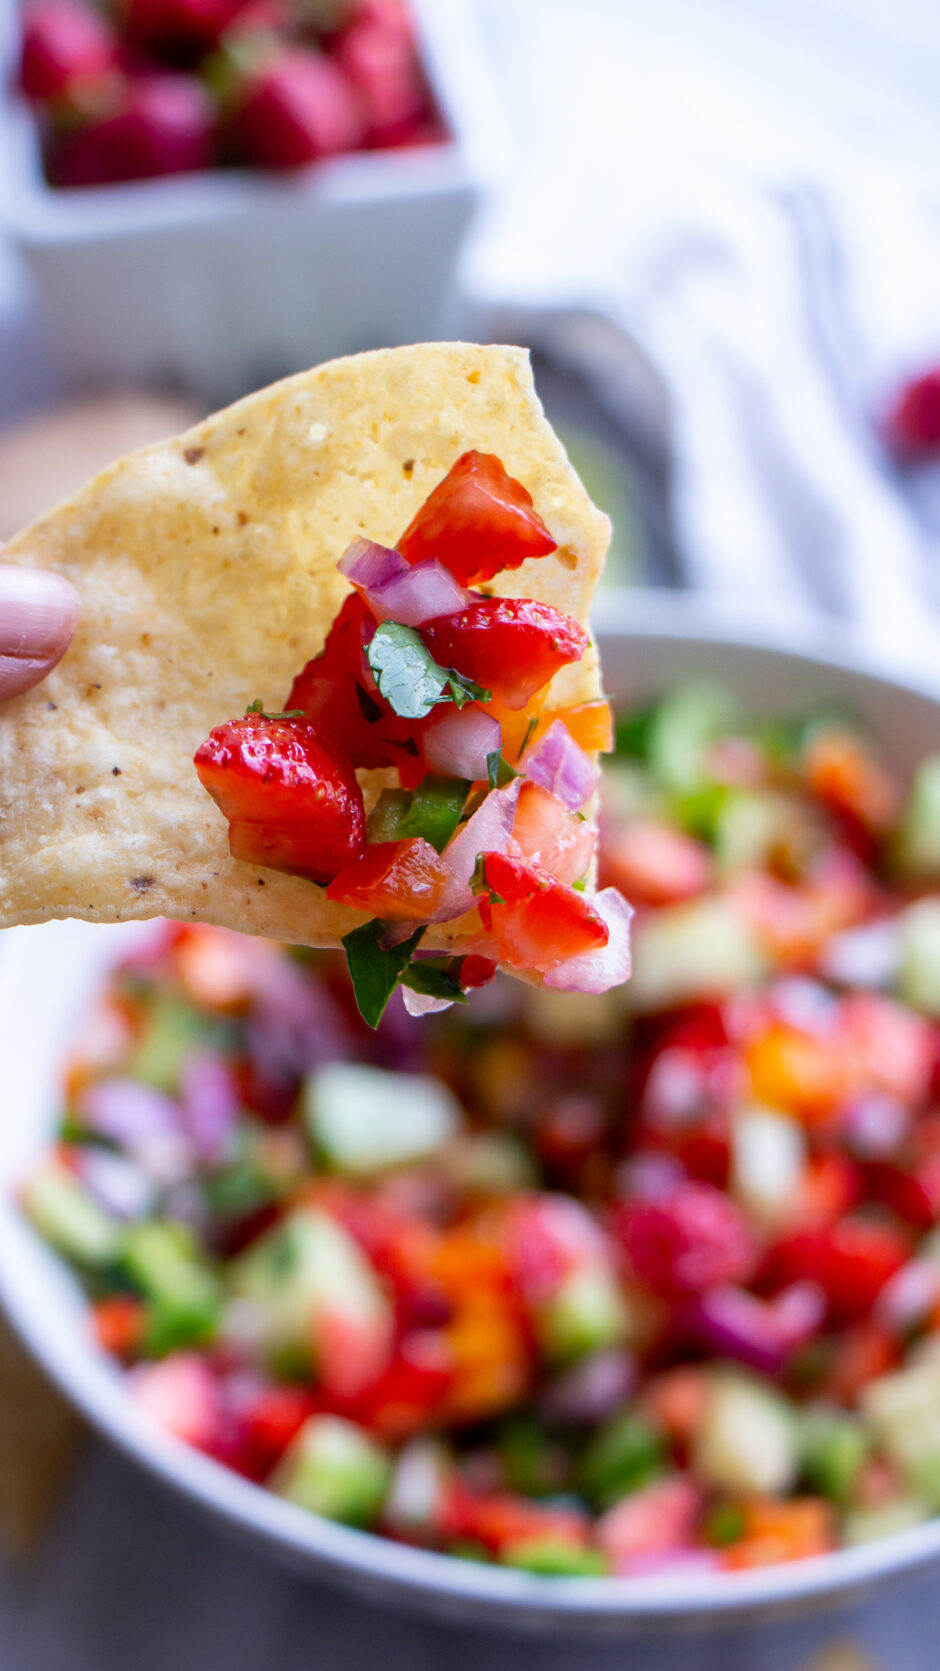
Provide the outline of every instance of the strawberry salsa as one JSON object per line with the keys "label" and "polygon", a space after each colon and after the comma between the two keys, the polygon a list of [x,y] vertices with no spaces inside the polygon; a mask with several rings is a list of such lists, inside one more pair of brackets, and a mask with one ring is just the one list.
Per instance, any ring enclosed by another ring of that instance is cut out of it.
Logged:
{"label": "strawberry salsa", "polygon": [[[341,956],[286,951],[213,928],[163,925],[113,972],[67,1068],[59,1144],[24,1186],[24,1210],[87,1282],[96,1340],[125,1369],[128,1392],[163,1428],[304,1509],[435,1551],[553,1575],[699,1573],[796,1559],[882,1536],[940,1511],[940,755],[902,786],[849,719],[825,714],[772,724],[744,720],[722,692],[699,687],[621,717],[602,813],[601,877],[637,901],[634,980],[590,999],[498,978],[470,1006],[414,1021],[397,994],[374,1032],[359,1016]],[[514,858],[502,855],[491,885],[506,900]]]}
{"label": "strawberry salsa", "polygon": [[[266,713],[259,697],[242,716],[216,728],[194,756],[197,774],[228,820],[232,856],[324,884],[327,899],[368,915],[343,941],[362,1016],[375,1026],[398,983],[413,1014],[466,999],[467,990],[487,984],[501,962],[561,989],[602,992],[628,978],[630,909],[614,887],[588,896],[597,832],[588,815],[598,780],[593,754],[611,743],[607,702],[588,702],[559,712],[546,706],[549,683],[561,668],[580,661],[589,643],[582,625],[552,606],[529,599],[494,597],[484,587],[497,575],[558,549],[525,488],[510,477],[497,457],[472,451],[461,456],[418,512],[394,550],[360,538],[349,546],[338,566],[352,586],[321,651],[296,677],[282,712]],[[421,945],[429,926],[456,924],[461,955],[427,956]],[[357,770],[392,768],[400,786],[383,790],[367,815]]]}
{"label": "strawberry salsa", "polygon": [[236,165],[279,170],[298,168],[341,153],[432,144],[447,138],[422,70],[414,21],[404,0],[209,0],[25,0],[19,80],[39,124],[47,176],[51,184],[72,189]]}

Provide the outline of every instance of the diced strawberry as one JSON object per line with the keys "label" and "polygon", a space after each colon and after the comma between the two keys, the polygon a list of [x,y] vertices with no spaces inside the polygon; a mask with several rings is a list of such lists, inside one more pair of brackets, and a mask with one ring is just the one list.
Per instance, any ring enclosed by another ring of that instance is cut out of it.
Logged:
{"label": "diced strawberry", "polygon": [[251,164],[280,170],[300,167],[324,157],[356,149],[363,142],[364,124],[359,94],[341,69],[324,56],[299,46],[286,47],[247,75],[235,98],[227,133],[238,158]]}
{"label": "diced strawberry", "polygon": [[24,11],[20,78],[23,91],[30,100],[45,102],[68,98],[78,90],[105,77],[116,66],[117,42],[113,30],[97,10],[79,0],[41,0]]}
{"label": "diced strawberry", "polygon": [[574,1508],[543,1504],[505,1493],[480,1493],[471,1490],[456,1478],[447,1493],[444,1515],[444,1535],[449,1540],[472,1540],[497,1554],[504,1548],[540,1539],[581,1547],[588,1541],[589,1525],[586,1515]]}
{"label": "diced strawberry", "polygon": [[428,96],[411,33],[395,19],[372,15],[356,17],[336,42],[333,51],[335,59],[361,94],[366,114],[368,142],[374,146],[396,145],[424,118],[428,110]]}
{"label": "diced strawberry", "polygon": [[423,722],[401,720],[376,692],[368,690],[363,676],[363,647],[375,629],[375,621],[361,596],[355,592],[348,596],[336,617],[321,653],[306,664],[294,681],[285,705],[287,710],[302,709],[309,720],[323,725],[333,742],[354,767],[375,768],[396,765],[401,770],[410,760],[423,776],[415,735]]}
{"label": "diced strawberry", "polygon": [[370,843],[360,857],[337,874],[328,887],[328,898],[367,912],[376,917],[395,922],[428,921],[434,913],[448,872],[436,850],[422,837],[390,842]]}
{"label": "diced strawberry", "polygon": [[846,1217],[823,1229],[800,1231],[780,1239],[769,1251],[761,1272],[761,1285],[775,1292],[799,1281],[815,1281],[826,1293],[832,1322],[849,1322],[866,1316],[884,1285],[909,1258],[907,1239],[891,1226],[859,1217]]}
{"label": "diced strawberry", "polygon": [[454,1381],[454,1364],[445,1337],[435,1330],[414,1331],[402,1340],[395,1356],[382,1373],[361,1391],[357,1397],[338,1407],[340,1413],[387,1438],[399,1440],[423,1429],[443,1404]]}
{"label": "diced strawberry", "polygon": [[663,822],[652,819],[639,819],[605,832],[601,849],[601,876],[603,885],[616,885],[633,903],[656,905],[678,902],[703,892],[714,879],[714,860],[706,845]]}
{"label": "diced strawberry", "polygon": [[601,1516],[597,1528],[597,1537],[601,1547],[611,1560],[613,1571],[618,1573],[634,1555],[688,1548],[693,1544],[696,1526],[703,1504],[700,1490],[690,1478],[677,1476],[652,1483],[628,1495]]}
{"label": "diced strawberry", "polygon": [[527,558],[545,555],[557,549],[557,543],[535,511],[529,491],[508,474],[496,455],[470,451],[463,454],[429,496],[398,543],[398,549],[412,563],[435,556],[465,585],[476,585],[505,570],[518,568]]}
{"label": "diced strawberry", "polygon": [[194,763],[203,786],[212,796],[230,822],[229,843],[234,858],[326,882],[363,852],[365,845],[365,816],[361,790],[350,767],[338,760],[325,744],[320,730],[306,721],[268,719],[258,713],[218,726],[196,752]]}
{"label": "diced strawberry", "polygon": [[138,1295],[119,1293],[104,1297],[95,1303],[92,1310],[93,1329],[98,1343],[104,1351],[120,1359],[131,1360],[140,1348],[146,1324],[145,1305]]}
{"label": "diced strawberry", "polygon": [[566,1279],[578,1268],[607,1261],[607,1249],[603,1235],[588,1210],[575,1200],[559,1194],[545,1194],[522,1199],[513,1205],[508,1214],[504,1234],[507,1259],[513,1282],[527,1303],[540,1302],[555,1295]]}
{"label": "diced strawberry", "polygon": [[159,1425],[179,1439],[197,1448],[207,1450],[212,1447],[220,1426],[221,1409],[217,1384],[206,1362],[198,1354],[180,1351],[172,1354],[158,1363],[138,1366],[128,1375],[127,1385],[136,1403]]}
{"label": "diced strawberry", "polygon": [[125,84],[116,107],[105,117],[81,127],[56,149],[51,165],[57,185],[80,187],[192,172],[210,168],[213,158],[214,108],[208,92],[195,77],[172,74],[159,74]]}
{"label": "diced strawberry", "polygon": [[315,1400],[308,1391],[298,1386],[284,1385],[271,1385],[261,1389],[249,1407],[244,1417],[247,1443],[257,1464],[257,1472],[261,1478],[273,1468],[306,1420],[315,1412]]}
{"label": "diced strawberry", "polygon": [[340,1400],[355,1399],[386,1372],[392,1351],[392,1317],[390,1308],[378,1307],[367,1315],[354,1314],[346,1310],[338,1297],[335,1305],[318,1315],[316,1327],[316,1353],[318,1380],[325,1392]]}
{"label": "diced strawberry", "polygon": [[489,984],[497,973],[497,965],[490,959],[471,953],[463,959],[460,974],[461,985],[464,990],[477,989]]}
{"label": "diced strawberry", "polygon": [[904,385],[888,412],[884,426],[887,443],[902,462],[930,458],[940,452],[940,366],[933,367]]}
{"label": "diced strawberry", "polygon": [[623,1203],[615,1212],[614,1227],[621,1240],[636,1279],[662,1298],[671,1299],[704,1291],[718,1284],[747,1282],[756,1267],[759,1252],[754,1235],[735,1204],[718,1189],[704,1182],[682,1181],[664,1200]]}
{"label": "diced strawberry", "polygon": [[549,605],[529,599],[482,599],[459,613],[428,622],[420,629],[422,638],[437,661],[484,686],[511,709],[522,709],[562,666],[579,661],[587,647],[587,635],[579,623]]}
{"label": "diced strawberry", "polygon": [[565,883],[574,883],[585,875],[593,857],[596,835],[595,826],[577,813],[569,810],[559,797],[535,782],[527,781],[521,787],[513,828],[513,838],[523,858],[540,865]]}
{"label": "diced strawberry", "polygon": [[919,1106],[929,1095],[934,1065],[935,1045],[932,1025],[923,1017],[881,995],[858,992],[849,995],[843,1000],[840,1011],[839,1032],[846,1049],[862,1064],[865,1075],[875,1088],[911,1107]]}
{"label": "diced strawberry", "polygon": [[215,45],[224,31],[230,27],[244,7],[246,0],[122,0],[123,26],[126,39],[143,52],[178,61],[197,57]]}
{"label": "diced strawberry", "polygon": [[584,895],[562,883],[540,867],[499,853],[481,854],[485,889],[477,903],[484,928],[494,938],[501,960],[517,968],[547,971],[559,962],[606,945],[609,930]]}
{"label": "diced strawberry", "polygon": [[848,828],[862,837],[861,851],[864,857],[869,851],[864,838],[884,834],[897,818],[900,802],[900,786],[874,758],[861,739],[852,732],[833,728],[818,732],[809,743],[803,761],[803,769],[810,791],[846,823]]}

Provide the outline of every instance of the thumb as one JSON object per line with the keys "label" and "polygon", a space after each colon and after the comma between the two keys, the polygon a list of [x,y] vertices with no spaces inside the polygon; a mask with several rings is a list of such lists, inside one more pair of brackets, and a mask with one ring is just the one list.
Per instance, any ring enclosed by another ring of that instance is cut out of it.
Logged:
{"label": "thumb", "polygon": [[24,692],[40,681],[57,663],[67,648],[79,616],[81,604],[78,592],[64,577],[55,572],[0,564],[0,701]]}

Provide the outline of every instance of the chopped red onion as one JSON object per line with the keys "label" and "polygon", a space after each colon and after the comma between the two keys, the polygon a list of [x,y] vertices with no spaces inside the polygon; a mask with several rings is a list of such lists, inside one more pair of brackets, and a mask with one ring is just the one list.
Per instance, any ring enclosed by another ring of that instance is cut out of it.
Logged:
{"label": "chopped red onion", "polygon": [[540,1413],[547,1422],[565,1425],[590,1425],[602,1421],[627,1402],[633,1391],[636,1380],[636,1366],[633,1356],[625,1349],[610,1348],[593,1352],[559,1375],[544,1390],[540,1399]]}
{"label": "chopped red onion", "polygon": [[240,1100],[230,1072],[222,1059],[208,1051],[191,1056],[184,1066],[181,1086],[183,1123],[192,1141],[199,1161],[213,1166],[223,1160],[230,1145],[238,1120]]}
{"label": "chopped red onion", "polygon": [[487,756],[501,749],[502,733],[499,721],[474,702],[459,709],[448,707],[432,718],[423,735],[422,749],[426,765],[435,772],[472,781],[486,780],[488,775]]}
{"label": "chopped red onion", "polygon": [[681,1327],[700,1344],[721,1355],[742,1363],[761,1373],[776,1376],[781,1372],[792,1348],[782,1340],[775,1315],[768,1305],[745,1290],[727,1284],[709,1290],[689,1304],[682,1316]]}
{"label": "chopped red onion", "polygon": [[410,565],[406,563],[404,572],[396,574],[383,584],[369,589],[365,594],[371,610],[379,621],[391,619],[404,625],[417,627],[428,621],[454,614],[464,609],[474,598],[435,557]]}
{"label": "chopped red onion", "polygon": [[517,778],[504,788],[490,792],[478,809],[453,837],[442,855],[449,873],[442,889],[441,901],[432,921],[447,921],[460,916],[472,909],[476,901],[470,884],[480,852],[506,852],[510,841],[522,779]]}
{"label": "chopped red onion", "polygon": [[890,1279],[878,1296],[875,1306],[875,1319],[902,1337],[922,1325],[933,1310],[940,1295],[940,1266],[928,1259],[914,1259],[909,1261]]}
{"label": "chopped red onion", "polygon": [[397,551],[360,538],[352,542],[339,562],[339,569],[363,595],[377,621],[392,620],[415,628],[429,620],[455,613],[464,608],[473,597],[435,557],[411,565]]}
{"label": "chopped red onion", "polygon": [[576,991],[599,994],[621,985],[628,979],[631,967],[630,946],[630,925],[634,911],[616,888],[606,888],[596,895],[591,902],[608,928],[608,943],[595,951],[565,960],[545,975],[544,982],[547,987],[564,991]]}
{"label": "chopped red onion", "polygon": [[820,967],[824,976],[840,985],[878,989],[890,986],[898,971],[901,955],[899,923],[896,919],[884,919],[855,927],[831,938],[823,953]]}
{"label": "chopped red onion", "polygon": [[874,1091],[852,1100],[840,1117],[840,1133],[854,1154],[863,1159],[883,1159],[891,1157],[899,1148],[909,1132],[913,1119],[911,1111],[904,1103],[886,1093]]}
{"label": "chopped red onion", "polygon": [[428,1014],[439,1013],[452,1007],[454,1000],[435,997],[428,994],[417,993],[406,987],[402,987],[402,993],[405,1010],[414,1017],[422,1017]]}
{"label": "chopped red onion", "polygon": [[88,1190],[106,1211],[118,1219],[132,1221],[147,1217],[154,1209],[157,1193],[153,1179],[132,1160],[99,1147],[77,1145],[73,1151],[79,1177]]}
{"label": "chopped red onion", "polygon": [[778,1294],[768,1306],[780,1339],[787,1350],[793,1350],[807,1342],[819,1329],[825,1320],[828,1304],[825,1292],[819,1284],[808,1280],[794,1283]]}
{"label": "chopped red onion", "polygon": [[408,569],[409,565],[397,550],[383,546],[363,538],[357,538],[347,548],[337,565],[340,572],[360,590],[367,593],[386,584]]}
{"label": "chopped red onion", "polygon": [[664,1152],[649,1150],[637,1154],[626,1160],[617,1168],[616,1177],[617,1198],[629,1200],[658,1200],[670,1195],[688,1175],[686,1167],[674,1156]]}
{"label": "chopped red onion", "polygon": [[527,776],[559,797],[570,810],[580,809],[595,791],[599,770],[574,740],[563,721],[555,720],[532,750],[525,755],[524,769]]}
{"label": "chopped red onion", "polygon": [[181,1124],[179,1107],[171,1098],[144,1084],[130,1079],[109,1078],[97,1081],[86,1087],[81,1096],[79,1110],[82,1121],[94,1132],[132,1150],[137,1149],[149,1140],[179,1133]]}

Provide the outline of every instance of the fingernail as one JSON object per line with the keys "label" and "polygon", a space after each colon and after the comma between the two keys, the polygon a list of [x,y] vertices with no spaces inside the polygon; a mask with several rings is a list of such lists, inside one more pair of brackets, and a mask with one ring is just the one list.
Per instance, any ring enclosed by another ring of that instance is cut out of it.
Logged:
{"label": "fingernail", "polygon": [[80,597],[73,585],[62,576],[52,571],[0,564],[0,655],[52,664],[62,655],[70,640],[80,613]]}

